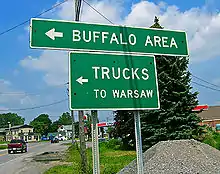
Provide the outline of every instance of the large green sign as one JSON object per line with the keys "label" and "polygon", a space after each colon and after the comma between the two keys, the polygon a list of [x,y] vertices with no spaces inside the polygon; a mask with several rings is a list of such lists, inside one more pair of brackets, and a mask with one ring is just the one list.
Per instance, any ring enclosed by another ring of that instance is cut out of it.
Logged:
{"label": "large green sign", "polygon": [[126,54],[92,53],[72,52],[70,54],[69,65],[70,63],[69,76],[70,88],[69,92],[70,100],[70,108],[73,110],[115,110],[113,109],[124,110],[149,109],[159,109],[159,99],[156,69],[155,60],[154,56],[134,55]]}
{"label": "large green sign", "polygon": [[55,20],[37,19],[32,19],[31,21],[30,44],[31,48],[47,48],[52,49],[75,50],[81,50],[86,51],[93,50],[97,51],[116,52],[143,53],[147,54],[160,55],[189,56],[187,44],[186,33],[182,31],[175,31],[160,29],[140,28],[111,25],[91,24],[76,22]]}

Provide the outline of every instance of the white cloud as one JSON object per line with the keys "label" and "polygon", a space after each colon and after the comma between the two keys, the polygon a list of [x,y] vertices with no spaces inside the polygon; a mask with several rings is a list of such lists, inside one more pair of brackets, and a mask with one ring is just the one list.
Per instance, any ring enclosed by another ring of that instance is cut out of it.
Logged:
{"label": "white cloud", "polygon": [[[89,3],[116,24],[122,24],[136,26],[148,27],[153,24],[154,16],[159,16],[161,25],[165,27],[165,29],[174,29],[183,30],[187,32],[188,37],[191,62],[199,62],[215,58],[216,56],[220,56],[220,40],[217,38],[220,34],[220,13],[212,13],[208,12],[206,6],[202,8],[192,8],[186,11],[180,11],[178,7],[174,5],[169,5],[164,2],[161,2],[157,4],[147,1],[141,1],[138,3],[132,5],[130,13],[127,16],[123,17],[125,11],[124,6],[125,1],[117,0],[94,0]],[[45,72],[44,80],[50,85],[55,85],[68,81],[68,57],[66,53],[58,51],[51,51],[45,50],[39,58],[33,58],[30,56],[21,61],[21,65],[25,68]],[[108,21],[102,17],[85,4],[83,6],[82,21],[91,22],[108,23]],[[73,1],[69,1],[59,8],[57,12],[58,18],[68,20],[74,20],[74,14]]]}
{"label": "white cloud", "polygon": [[220,13],[210,13],[204,8],[198,9],[200,8],[192,8],[189,10],[181,12],[177,6],[169,6],[165,3],[158,5],[154,3],[146,1],[143,1],[134,5],[133,5],[131,13],[127,16],[125,20],[125,24],[129,25],[149,27],[152,23],[154,16],[159,16],[161,25],[168,29],[174,29],[183,30],[187,32],[189,44],[190,55],[190,59],[194,62],[202,61],[214,58],[220,55],[220,49],[217,48],[220,46],[220,40],[216,36],[220,35]]}
{"label": "white cloud", "polygon": [[[89,2],[93,7],[109,19],[115,23],[117,23],[121,21],[121,15],[124,10],[123,6],[124,2],[123,0],[101,0],[103,1],[98,0],[94,0]],[[83,21],[97,23],[109,23],[109,22],[98,14],[85,3],[84,2],[82,6],[81,21]],[[75,10],[74,6],[73,1],[69,1],[62,6],[58,12],[58,17],[64,20],[74,20],[75,16]]]}
{"label": "white cloud", "polygon": [[145,27],[149,27],[153,22],[154,16],[159,14],[160,12],[160,6],[158,6],[155,4],[151,2],[146,1],[142,1],[136,4],[133,4],[130,14],[129,13],[127,17],[125,17],[124,24],[127,25],[138,26]]}
{"label": "white cloud", "polygon": [[47,51],[43,51],[42,55],[40,57],[36,58],[29,56],[24,59],[20,61],[21,66],[30,70],[32,70],[43,71],[45,74],[44,78],[45,82],[49,85],[57,85],[66,83],[68,79],[68,56],[67,52],[55,51],[45,50]]}

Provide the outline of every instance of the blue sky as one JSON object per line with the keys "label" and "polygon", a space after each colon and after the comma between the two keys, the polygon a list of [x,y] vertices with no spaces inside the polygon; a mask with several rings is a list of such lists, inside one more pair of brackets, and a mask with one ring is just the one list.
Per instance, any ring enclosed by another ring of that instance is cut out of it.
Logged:
{"label": "blue sky", "polygon": [[[220,1],[216,0],[186,0],[182,1],[170,0],[158,1],[160,0],[143,1],[133,0],[87,0],[91,4],[104,14],[115,23],[120,23],[130,25],[147,27],[152,25],[155,14],[160,17],[162,25],[170,29],[179,29],[187,31],[189,39],[190,55],[190,61],[189,70],[195,75],[217,85],[220,85],[220,71],[219,67],[220,61],[220,52],[219,48],[220,44],[218,37],[220,37],[220,20],[219,15]],[[65,52],[57,51],[59,52],[31,49],[29,47],[29,23],[28,23],[0,36],[1,61],[0,66],[0,109],[5,109],[7,113],[12,108],[27,108],[52,103],[67,98],[66,90],[67,86],[63,85],[68,79],[68,60]],[[22,0],[13,2],[13,7],[9,1],[3,1],[0,10],[0,33],[34,16],[51,7],[58,2],[54,0],[48,1],[43,0],[35,1]],[[57,105],[50,107],[24,111],[19,111],[19,114],[25,117],[28,122],[41,113],[47,113],[51,115],[51,119],[55,120],[64,112],[68,111],[68,101]],[[220,93],[197,85],[193,85],[194,89],[199,91],[199,100],[200,104],[204,104],[215,105],[220,104]],[[48,14],[41,17],[43,18],[62,19],[73,20],[71,0]],[[107,21],[93,11],[85,4],[83,6],[82,21],[92,22],[107,23]],[[100,120],[105,120],[106,115],[112,117],[111,112],[100,112]],[[205,85],[209,85],[198,80],[193,78],[192,80]]]}

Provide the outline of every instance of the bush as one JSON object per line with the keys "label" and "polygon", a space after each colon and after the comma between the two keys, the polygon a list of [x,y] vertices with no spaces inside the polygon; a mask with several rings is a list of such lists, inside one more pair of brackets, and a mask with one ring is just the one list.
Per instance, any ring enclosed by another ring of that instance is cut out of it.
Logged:
{"label": "bush", "polygon": [[219,133],[215,131],[210,128],[207,127],[206,129],[206,133],[202,140],[202,142],[211,146],[219,150],[220,150],[220,133]]}
{"label": "bush", "polygon": [[203,143],[207,144],[213,147],[216,147],[216,142],[212,135],[207,135],[203,141]]}

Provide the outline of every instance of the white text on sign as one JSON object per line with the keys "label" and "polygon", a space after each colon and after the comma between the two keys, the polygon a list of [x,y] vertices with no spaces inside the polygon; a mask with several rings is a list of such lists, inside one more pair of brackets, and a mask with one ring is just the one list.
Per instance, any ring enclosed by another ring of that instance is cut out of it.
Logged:
{"label": "white text on sign", "polygon": [[[119,35],[118,35],[115,33],[104,32],[96,31],[88,31],[82,30],[84,31],[77,30],[73,30],[73,39],[72,37],[73,42],[80,42],[82,41],[86,43],[95,43],[99,42],[103,44],[107,43],[108,42],[110,44],[125,45],[129,45],[133,46],[137,44],[138,42],[138,40],[135,34],[124,35],[123,33],[119,33]],[[174,37],[160,36],[153,36],[147,35],[145,41],[145,43],[141,43],[146,47],[150,46],[153,47],[172,48],[178,48],[177,42],[176,41]]]}
{"label": "white text on sign", "polygon": [[[112,90],[112,94],[113,98],[117,99],[118,97],[118,99],[125,98],[134,98],[138,99],[145,98],[152,98],[153,96],[153,90],[118,90],[114,89],[116,90]],[[96,98],[103,98],[103,99],[107,97],[107,91],[103,89],[102,90],[98,89],[94,89],[95,97]]]}
{"label": "white text on sign", "polygon": [[94,78],[97,79],[101,78],[102,79],[115,79],[115,80],[123,78],[127,80],[132,79],[136,79],[141,80],[139,79],[148,80],[149,78],[148,69],[144,68],[123,68],[117,67],[119,68],[111,67],[113,68],[105,67],[92,67],[92,68],[94,71]]}

